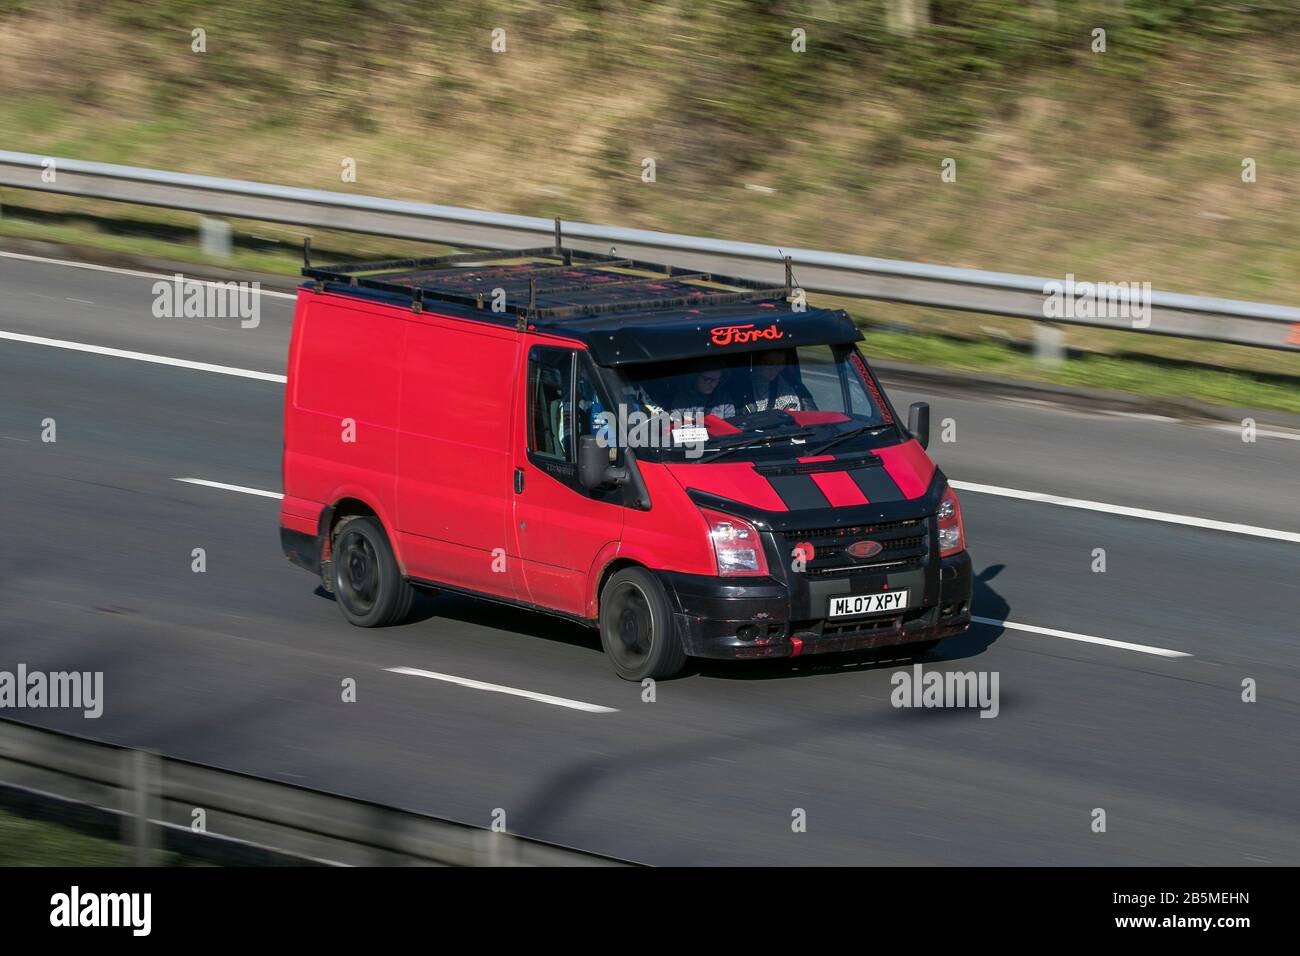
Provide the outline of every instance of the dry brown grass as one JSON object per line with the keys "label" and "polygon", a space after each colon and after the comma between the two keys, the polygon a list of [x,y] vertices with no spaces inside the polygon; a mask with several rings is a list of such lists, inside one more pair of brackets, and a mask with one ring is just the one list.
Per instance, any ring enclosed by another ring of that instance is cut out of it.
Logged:
{"label": "dry brown grass", "polygon": [[[0,23],[0,139],[12,148],[321,188],[853,252],[1035,274],[1151,281],[1156,288],[1300,303],[1300,95],[1300,58],[1281,40],[1178,53],[1157,65],[1139,86],[1081,66],[1071,74],[1027,78],[1011,109],[989,114],[976,131],[923,140],[909,133],[908,119],[927,106],[919,95],[839,80],[816,115],[791,116],[788,125],[748,135],[683,121],[674,82],[688,66],[669,3],[646,32],[644,56],[634,64],[603,71],[589,45],[554,40],[584,30],[580,20],[556,21],[544,46],[515,31],[505,56],[478,49],[417,37],[414,49],[366,64],[329,65],[328,50],[311,46],[290,60],[270,46],[246,52],[250,68],[286,84],[283,93],[207,81],[216,61],[196,62],[184,26],[151,38],[60,16],[46,8]],[[1162,119],[1156,140],[1142,125],[1144,98],[1158,94]],[[1242,184],[1239,161],[1248,154],[1259,160],[1259,182]],[[941,183],[939,162],[950,155],[958,161],[958,183]],[[657,184],[639,180],[641,157],[659,161]],[[340,182],[341,158],[358,160],[358,183]],[[736,151],[758,155],[757,167],[735,173]],[[221,36],[209,35],[209,58],[220,57]],[[771,194],[745,190],[745,182],[769,186]]]}

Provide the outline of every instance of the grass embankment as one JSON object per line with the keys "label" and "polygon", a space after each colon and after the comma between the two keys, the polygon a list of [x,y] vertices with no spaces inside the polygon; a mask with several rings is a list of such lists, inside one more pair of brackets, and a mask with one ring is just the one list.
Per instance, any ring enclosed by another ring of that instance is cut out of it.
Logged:
{"label": "grass embankment", "polygon": [[[1300,304],[1300,44],[1300,10],[1286,0],[1082,0],[1072,4],[929,0],[930,26],[910,37],[889,31],[887,0],[822,0],[815,2],[520,0],[468,3],[224,0],[68,0],[56,5],[0,0],[0,143],[11,149],[418,200],[1031,274],[1108,281],[1149,281],[1157,289]],[[858,303],[856,312],[932,332],[988,331],[995,340],[951,358],[1008,374],[1083,378],[1089,385],[1294,409],[1296,388],[1250,373],[1300,374],[1295,356],[1142,335],[1068,329],[1070,346],[1114,355],[1046,373],[995,341],[998,335],[1027,338],[1028,323]],[[167,258],[192,258],[192,238],[175,245],[175,229],[193,230],[194,217],[155,211],[145,217],[171,235],[125,235],[48,215],[76,208],[120,217],[121,208],[7,190],[0,231]],[[235,266],[266,271],[293,270],[298,232],[242,223],[242,233],[276,241],[241,245]],[[897,336],[881,346],[930,365],[949,360],[937,343]],[[352,254],[406,248],[401,243],[319,235],[315,243]],[[1122,357],[1138,353],[1239,371],[1206,376]],[[193,52],[192,30],[205,29],[206,52]],[[807,53],[791,49],[795,29],[805,31]],[[1093,52],[1095,29],[1106,30],[1106,52]],[[654,183],[641,178],[646,159],[655,160]],[[496,29],[504,31],[505,51],[492,52]],[[954,160],[955,182],[941,176],[946,159]],[[1254,161],[1254,182],[1242,181],[1246,159]],[[341,178],[346,162],[355,161],[355,182]]]}

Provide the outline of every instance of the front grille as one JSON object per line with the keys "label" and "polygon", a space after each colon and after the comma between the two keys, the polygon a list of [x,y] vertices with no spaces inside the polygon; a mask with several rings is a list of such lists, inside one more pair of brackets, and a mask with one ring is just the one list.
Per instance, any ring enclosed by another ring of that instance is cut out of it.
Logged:
{"label": "front grille", "polygon": [[[791,555],[796,545],[803,542],[811,543],[815,555],[805,566],[804,573],[812,577],[843,575],[863,570],[879,571],[904,570],[922,566],[928,553],[929,539],[929,518],[918,518],[884,523],[838,528],[823,528],[784,532],[783,537],[787,555]],[[864,540],[877,542],[883,547],[879,553],[868,558],[854,558],[846,550],[852,543]]]}
{"label": "front grille", "polygon": [[931,623],[928,616],[932,613],[930,608],[914,608],[899,614],[840,620],[831,619],[795,622],[790,631],[797,634],[812,635],[818,639],[865,637],[872,634],[893,632],[919,625]]}
{"label": "front grille", "polygon": [[879,631],[885,631],[897,629],[900,625],[900,615],[836,623],[828,620],[822,624],[820,636],[824,637],[843,636],[852,636]]}
{"label": "front grille", "polygon": [[896,531],[900,529],[918,529],[924,527],[927,519],[919,518],[857,526],[821,528],[784,532],[793,540],[813,540],[821,538],[831,538],[852,535],[859,536],[870,533],[882,533]]}

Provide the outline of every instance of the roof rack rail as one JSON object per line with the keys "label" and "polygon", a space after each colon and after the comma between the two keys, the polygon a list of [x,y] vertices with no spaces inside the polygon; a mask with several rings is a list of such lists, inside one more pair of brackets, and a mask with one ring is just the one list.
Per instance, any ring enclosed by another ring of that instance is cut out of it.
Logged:
{"label": "roof rack rail", "polygon": [[627,311],[658,311],[788,299],[794,290],[790,257],[784,257],[786,285],[777,287],[759,281],[620,256],[565,248],[562,243],[561,221],[556,218],[554,245],[511,250],[474,249],[440,256],[346,263],[322,267],[312,266],[310,240],[304,240],[303,276],[314,280],[318,292],[329,283],[407,297],[413,310],[422,311],[433,301],[485,309],[485,295],[494,299],[491,310],[518,316],[520,329],[529,321],[574,318]]}

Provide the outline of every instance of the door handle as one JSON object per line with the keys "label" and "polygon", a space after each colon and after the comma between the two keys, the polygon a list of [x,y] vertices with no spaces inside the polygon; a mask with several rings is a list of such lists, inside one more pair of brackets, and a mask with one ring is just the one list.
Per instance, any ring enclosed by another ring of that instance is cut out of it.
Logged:
{"label": "door handle", "polygon": [[517,466],[514,470],[514,492],[517,494],[522,494],[524,487],[524,470]]}

